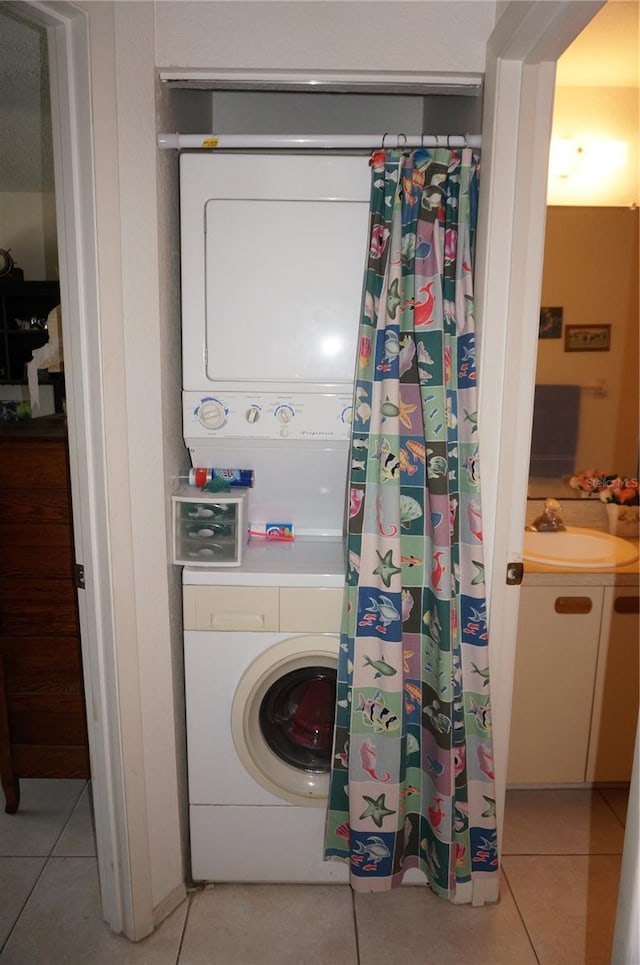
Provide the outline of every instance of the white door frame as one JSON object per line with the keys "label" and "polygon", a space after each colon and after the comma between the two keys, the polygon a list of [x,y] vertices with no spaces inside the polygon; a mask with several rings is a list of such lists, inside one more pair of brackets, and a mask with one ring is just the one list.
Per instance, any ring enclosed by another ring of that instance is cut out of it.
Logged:
{"label": "white door frame", "polygon": [[[490,644],[498,830],[502,837],[519,598],[519,587],[506,585],[507,562],[522,560],[539,318],[546,212],[547,159],[553,110],[555,64],[559,57],[601,7],[603,2],[510,2],[487,50],[483,165],[486,169],[480,201],[477,260],[480,346],[480,416],[484,507],[490,605]],[[625,837],[613,952],[615,965],[636,962],[640,939],[640,911],[637,900],[640,877],[638,834],[639,732],[636,737],[636,751],[629,804],[628,832]]]}
{"label": "white door frame", "polygon": [[[477,281],[481,385],[479,417],[482,435],[484,504],[494,701],[498,810],[500,822],[503,810],[519,590],[504,585],[506,561],[519,558],[522,548],[546,201],[546,163],[552,112],[555,60],[599,9],[601,0],[519,0],[508,5],[489,43],[487,54],[482,193],[478,237]],[[149,891],[135,886],[129,846],[117,670],[114,646],[113,610],[104,446],[90,76],[86,12],[67,1],[30,0],[19,12],[46,26],[49,32],[57,207],[76,557],[85,567],[88,587],[79,596],[99,868],[104,917],[112,929],[134,938],[146,933],[153,918]]]}
{"label": "white door frame", "polygon": [[95,823],[97,859],[103,916],[111,928],[132,937],[140,933],[135,917],[127,822],[117,671],[114,644],[113,598],[106,484],[95,208],[95,195],[88,29],[86,13],[69,2],[33,2],[10,4],[20,16],[47,28],[51,100],[57,226],[71,485],[76,562],[84,566],[86,589],[78,590],[78,598]]}
{"label": "white door frame", "polygon": [[479,423],[486,550],[494,747],[499,838],[501,842],[504,809],[519,598],[519,587],[506,585],[507,563],[522,560],[544,247],[548,158],[552,122],[556,60],[604,4],[599,0],[547,0],[528,2],[510,2],[491,37],[487,50],[483,138],[483,178],[479,212],[476,290],[479,307]]}

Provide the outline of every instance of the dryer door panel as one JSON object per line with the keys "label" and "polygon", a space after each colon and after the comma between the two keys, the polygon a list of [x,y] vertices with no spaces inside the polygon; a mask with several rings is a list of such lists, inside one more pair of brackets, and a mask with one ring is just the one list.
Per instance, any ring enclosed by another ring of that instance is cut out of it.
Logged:
{"label": "dryer door panel", "polygon": [[183,390],[201,392],[235,384],[298,387],[330,384],[352,386],[363,281],[367,253],[370,170],[367,156],[194,153],[180,156],[183,361]]}
{"label": "dryer door panel", "polygon": [[332,200],[210,200],[206,207],[206,261],[207,377],[211,380],[350,383],[355,369],[356,335],[358,326],[365,261],[368,203]]}

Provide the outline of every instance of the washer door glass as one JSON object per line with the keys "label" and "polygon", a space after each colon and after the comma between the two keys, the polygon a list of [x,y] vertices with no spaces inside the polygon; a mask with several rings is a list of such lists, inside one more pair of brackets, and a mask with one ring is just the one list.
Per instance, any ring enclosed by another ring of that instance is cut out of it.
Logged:
{"label": "washer door glass", "polygon": [[328,795],[334,724],[339,637],[332,634],[310,634],[286,638],[267,648],[252,661],[238,682],[232,703],[231,726],[234,746],[241,762],[252,777],[276,798],[296,805],[326,807]]}
{"label": "washer door glass", "polygon": [[299,669],[286,674],[270,686],[261,703],[259,717],[261,730],[265,740],[273,752],[282,760],[294,767],[315,773],[326,773],[330,770],[336,689],[336,671],[332,668],[311,666]]}

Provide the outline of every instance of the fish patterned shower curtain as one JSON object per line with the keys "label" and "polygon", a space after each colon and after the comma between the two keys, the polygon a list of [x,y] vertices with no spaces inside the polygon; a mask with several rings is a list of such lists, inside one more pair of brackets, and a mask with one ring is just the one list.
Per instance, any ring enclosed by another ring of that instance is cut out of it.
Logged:
{"label": "fish patterned shower curtain", "polygon": [[373,153],[369,250],[360,323],[351,443],[346,584],[339,660],[335,730],[324,856],[348,861],[355,891],[384,891],[399,885],[407,869],[420,868],[434,892],[457,903],[497,900],[498,864],[477,433],[477,397],[472,279],[480,156],[466,148],[459,150],[378,151]]}

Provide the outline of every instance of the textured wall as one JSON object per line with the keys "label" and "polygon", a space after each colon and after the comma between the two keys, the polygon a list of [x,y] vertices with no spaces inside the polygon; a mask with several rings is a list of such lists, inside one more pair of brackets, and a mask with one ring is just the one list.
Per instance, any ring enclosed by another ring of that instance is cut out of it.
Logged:
{"label": "textured wall", "polygon": [[46,41],[45,31],[21,21],[4,11],[0,10],[0,149],[0,190],[6,192],[47,192],[53,190],[53,169]]}
{"label": "textured wall", "polygon": [[52,144],[46,36],[43,29],[25,23],[0,8],[0,247],[10,249],[16,265],[22,269],[26,280],[58,279]]}
{"label": "textured wall", "polygon": [[423,0],[419,3],[400,0],[321,2],[317,0],[283,0],[267,2],[230,2],[226,0],[168,2],[156,3],[156,64],[161,67],[302,70],[424,71],[462,73],[484,73],[486,41],[495,23],[495,0]]}

